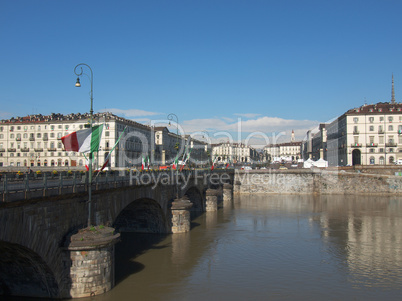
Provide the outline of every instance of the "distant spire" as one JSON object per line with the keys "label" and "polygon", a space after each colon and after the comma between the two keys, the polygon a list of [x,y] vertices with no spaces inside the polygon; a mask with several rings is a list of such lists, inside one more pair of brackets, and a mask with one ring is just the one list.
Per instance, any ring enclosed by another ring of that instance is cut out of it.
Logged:
{"label": "distant spire", "polygon": [[291,138],[291,142],[294,142],[295,140],[295,134],[293,129],[292,131]]}
{"label": "distant spire", "polygon": [[394,104],[395,104],[395,99],[394,84],[394,78],[392,73],[392,94],[391,103]]}

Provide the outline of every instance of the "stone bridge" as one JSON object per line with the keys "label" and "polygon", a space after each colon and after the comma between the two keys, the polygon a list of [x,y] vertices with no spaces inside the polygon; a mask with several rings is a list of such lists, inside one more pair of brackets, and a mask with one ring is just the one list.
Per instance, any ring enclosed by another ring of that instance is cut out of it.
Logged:
{"label": "stone bridge", "polygon": [[221,172],[195,171],[180,173],[178,178],[173,175],[162,176],[142,173],[134,175],[122,186],[115,185],[95,188],[92,194],[92,215],[93,227],[87,227],[88,215],[88,192],[66,192],[60,195],[42,197],[20,201],[0,203],[0,295],[8,295],[59,298],[82,297],[101,294],[111,289],[114,284],[114,245],[119,239],[118,231],[125,231],[159,233],[174,233],[190,231],[191,212],[217,210],[217,202],[219,191],[228,197],[232,195],[233,171],[222,170]]}

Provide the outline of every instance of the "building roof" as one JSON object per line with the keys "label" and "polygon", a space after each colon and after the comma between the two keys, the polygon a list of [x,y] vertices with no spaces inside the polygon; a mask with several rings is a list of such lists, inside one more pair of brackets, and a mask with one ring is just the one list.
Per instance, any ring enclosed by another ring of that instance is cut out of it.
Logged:
{"label": "building roof", "polygon": [[351,109],[346,112],[345,111],[345,115],[368,115],[389,114],[402,114],[402,103],[380,102],[379,103],[367,105],[364,105],[360,107]]}
{"label": "building roof", "polygon": [[290,146],[301,146],[302,142],[303,141],[293,141],[295,142],[290,142],[275,144],[270,144],[265,147],[273,147]]}
{"label": "building roof", "polygon": [[[69,121],[87,120],[91,117],[89,113],[80,114],[82,113],[73,113],[65,115],[58,113],[53,113],[49,115],[36,114],[30,115],[23,117],[14,117],[5,120],[1,120],[0,123],[5,124],[17,124],[48,123],[53,123]],[[93,120],[96,121],[97,119],[104,118],[108,121],[109,120],[113,120],[118,121],[135,126],[146,129],[150,129],[150,127],[132,120],[120,117],[109,112],[102,112],[93,114]]]}

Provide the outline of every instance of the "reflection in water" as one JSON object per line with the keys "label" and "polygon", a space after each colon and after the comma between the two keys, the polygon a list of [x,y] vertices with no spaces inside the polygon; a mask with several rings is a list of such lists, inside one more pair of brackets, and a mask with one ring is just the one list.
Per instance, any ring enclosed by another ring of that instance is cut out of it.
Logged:
{"label": "reflection in water", "polygon": [[402,199],[393,197],[319,196],[244,196],[234,199],[230,210],[221,207],[218,212],[207,212],[193,219],[191,233],[166,235],[123,233],[122,240],[116,247],[116,287],[108,293],[87,300],[224,300],[380,300],[399,300],[402,292]]}
{"label": "reflection in water", "polygon": [[371,198],[369,203],[365,198],[349,198],[349,202],[342,208],[331,206],[325,208],[327,214],[321,218],[320,223],[323,230],[324,236],[331,238],[337,243],[328,245],[328,251],[333,253],[334,257],[340,257],[340,259],[347,267],[349,272],[349,276],[348,280],[355,286],[391,288],[399,288],[401,279],[400,273],[402,269],[402,238],[401,231],[402,227],[401,210],[401,201],[395,198]]}

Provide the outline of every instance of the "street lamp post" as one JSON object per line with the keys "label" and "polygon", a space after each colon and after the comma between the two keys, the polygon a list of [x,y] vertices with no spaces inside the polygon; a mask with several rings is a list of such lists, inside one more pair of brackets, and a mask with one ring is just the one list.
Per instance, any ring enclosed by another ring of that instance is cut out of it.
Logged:
{"label": "street lamp post", "polygon": [[[75,86],[77,87],[81,87],[80,80],[80,76],[84,74],[82,66],[83,66],[87,67],[90,71],[90,76],[89,78],[91,82],[90,97],[90,128],[92,133],[93,113],[93,74],[92,70],[89,65],[88,65],[84,63],[79,63],[81,64],[76,65],[74,69],[74,73],[78,76],[77,79]],[[92,224],[92,152],[90,152],[89,155],[89,169],[88,198],[88,226],[89,228]],[[78,67],[80,67],[78,71],[77,73],[77,70]]]}
{"label": "street lamp post", "polygon": [[[171,121],[175,121],[176,123],[176,138],[177,136],[176,142],[177,140],[176,145],[175,147],[177,152],[176,151],[177,161],[178,159],[179,144],[178,139],[178,118],[176,114],[172,113],[170,113],[167,117],[169,121],[169,126],[172,126]],[[177,163],[176,170],[176,199],[178,199],[178,189],[179,191],[178,184],[178,165]]]}
{"label": "street lamp post", "polygon": [[[209,158],[208,145],[210,141],[209,134],[208,132],[204,130],[204,131],[201,132],[205,133],[201,136],[207,140],[206,146],[204,146],[204,148],[202,152],[202,166],[204,169],[204,165],[208,165],[209,163]],[[208,164],[204,164],[206,163],[204,162],[203,157],[204,153],[207,153],[207,158]]]}
{"label": "street lamp post", "polygon": [[167,117],[169,121],[169,126],[172,126],[171,121],[175,121],[176,123],[176,138],[177,136],[176,146],[177,152],[179,148],[178,135],[178,125],[179,123],[177,115],[173,113],[170,113]]}

